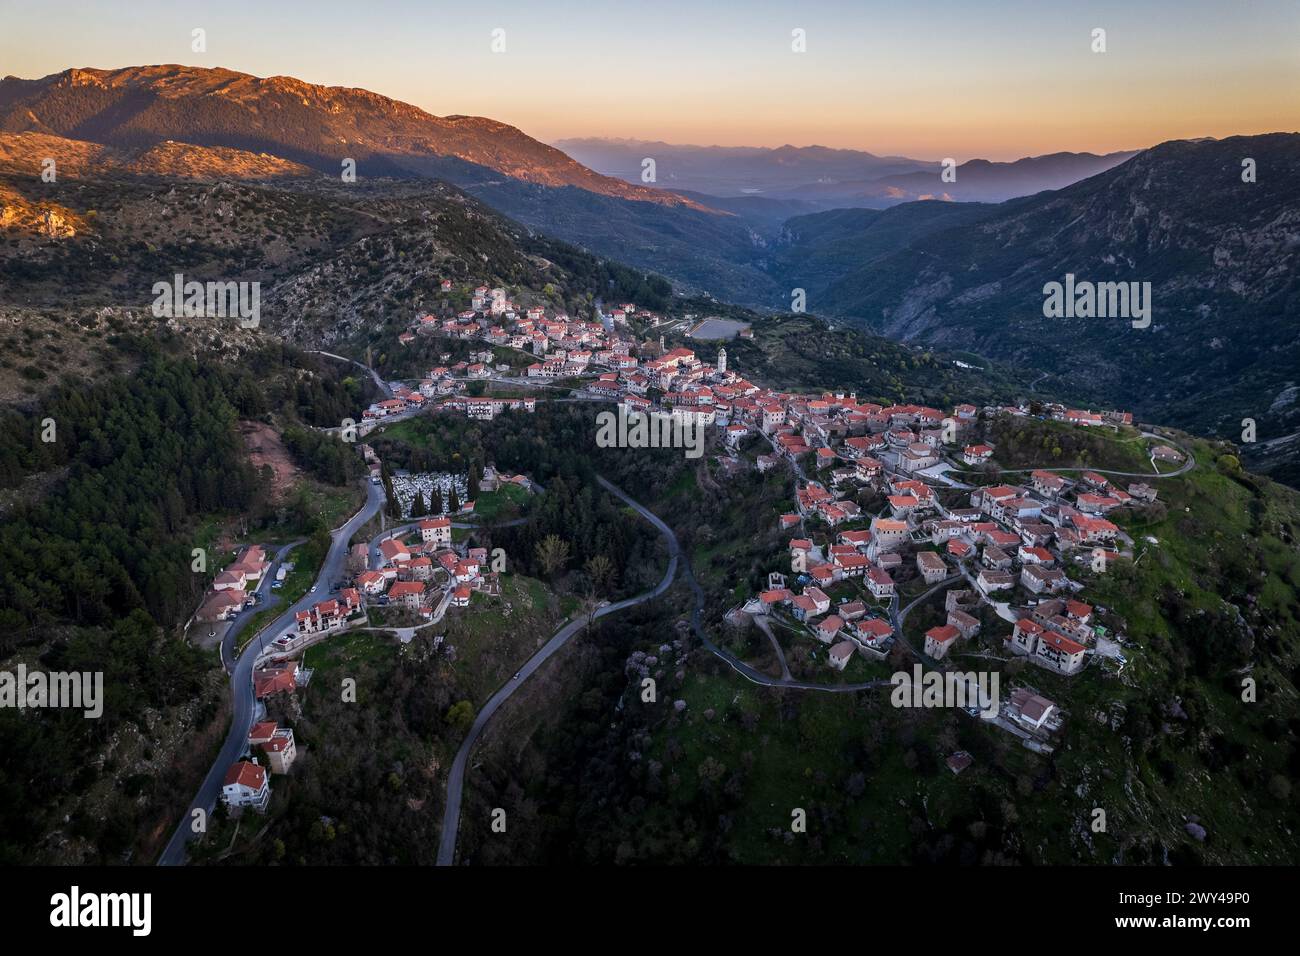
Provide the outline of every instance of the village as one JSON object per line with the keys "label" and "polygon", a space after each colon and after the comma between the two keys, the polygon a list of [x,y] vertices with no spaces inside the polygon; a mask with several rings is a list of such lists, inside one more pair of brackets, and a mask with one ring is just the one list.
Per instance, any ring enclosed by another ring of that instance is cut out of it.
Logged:
{"label": "village", "polygon": [[[781,529],[800,532],[789,540],[789,569],[770,573],[767,588],[743,605],[745,614],[796,626],[826,647],[826,666],[843,671],[855,655],[882,662],[903,635],[903,620],[910,609],[942,593],[943,617],[910,652],[941,670],[955,650],[981,633],[981,606],[1005,625],[998,643],[1004,652],[1059,676],[1073,677],[1095,660],[1120,671],[1125,664],[1122,636],[1098,624],[1081,582],[1070,578],[1069,568],[1082,565],[1103,574],[1117,556],[1132,557],[1132,542],[1106,515],[1120,507],[1154,502],[1158,494],[1147,480],[1112,479],[1092,469],[1070,478],[1047,469],[1028,469],[1025,483],[968,484],[960,477],[978,478],[997,453],[991,445],[965,441],[980,416],[1029,416],[1028,407],[987,407],[959,404],[949,413],[921,406],[860,403],[852,395],[826,394],[815,398],[761,394],[740,405],[741,428],[759,428],[773,445],[773,454],[798,470],[794,510],[780,517]],[[1021,737],[1030,749],[1051,751],[1046,739],[1060,727],[1061,708],[1031,688],[1017,688],[985,715]],[[1072,428],[1131,426],[1129,413],[1082,411],[1047,405],[1041,415]],[[877,492],[885,502],[880,512],[865,519],[852,496],[865,487]],[[1181,463],[1184,454],[1166,444],[1149,449],[1155,475],[1158,462]],[[900,583],[913,581],[915,600],[900,611]],[[812,456],[817,477],[807,477],[798,463]],[[956,754],[954,773],[970,764]],[[775,467],[770,457],[760,456],[758,467]]]}
{"label": "village", "polygon": [[[1073,477],[1033,468],[1022,483],[970,484],[996,463],[996,448],[970,438],[983,418],[1032,415],[1029,407],[957,405],[949,412],[917,405],[879,405],[842,392],[800,395],[759,387],[730,368],[725,347],[710,365],[692,350],[637,336],[633,329],[661,326],[662,318],[629,302],[587,321],[532,306],[519,309],[503,289],[478,286],[469,293],[470,308],[446,319],[421,314],[398,339],[406,346],[426,336],[483,343],[466,361],[434,366],[417,382],[387,382],[387,397],[363,411],[359,435],[428,410],[489,420],[505,412],[534,413],[538,398],[465,393],[473,382],[552,390],[558,400],[618,403],[626,411],[661,414],[691,426],[712,428],[724,467],[790,468],[796,477],[793,508],[778,520],[789,538],[787,567],[770,572],[766,588],[735,610],[764,627],[782,623],[825,649],[825,666],[842,672],[855,657],[883,662],[897,641],[939,670],[982,630],[981,608],[1003,623],[1001,650],[1054,674],[1071,677],[1096,660],[1123,669],[1123,636],[1098,625],[1081,583],[1068,575],[1081,562],[1102,573],[1117,555],[1132,556],[1132,542],[1106,515],[1118,507],[1153,502],[1158,495],[1150,482],[1083,471]],[[486,550],[452,542],[453,519],[474,514],[461,477],[402,475],[404,515],[416,498],[435,511],[353,547],[337,595],[296,613],[296,629],[273,638],[261,652],[254,680],[257,700],[304,685],[311,675],[293,659],[311,642],[367,622],[375,609],[405,611],[424,628],[438,623],[451,608],[467,608],[475,593],[498,594],[501,587]],[[292,730],[256,719],[248,741],[248,755],[229,768],[222,797],[231,808],[265,809],[270,795],[268,773],[287,773],[295,755]],[[1050,752],[1049,736],[1061,727],[1062,709],[1028,685],[1012,689],[991,715],[1032,749]],[[255,545],[219,575],[199,616],[210,620],[236,613],[257,601],[246,591],[269,567],[264,551]],[[1131,413],[1046,405],[1037,414],[1071,428],[1116,428],[1133,425]],[[919,648],[906,643],[902,621],[912,606],[930,598],[943,604],[943,622],[928,629]],[[486,469],[480,489],[489,492],[511,482],[531,490],[529,479]],[[1181,464],[1184,454],[1165,443],[1150,449],[1154,477],[1158,463]],[[525,352],[538,359],[524,367],[494,362],[496,348]],[[899,585],[916,580],[928,588],[907,608],[900,608]],[[854,498],[868,489],[885,502],[878,513],[866,514]],[[370,445],[358,444],[377,486],[382,468]],[[753,438],[768,450],[748,459],[737,450]],[[957,753],[948,761],[955,774],[970,760]]]}

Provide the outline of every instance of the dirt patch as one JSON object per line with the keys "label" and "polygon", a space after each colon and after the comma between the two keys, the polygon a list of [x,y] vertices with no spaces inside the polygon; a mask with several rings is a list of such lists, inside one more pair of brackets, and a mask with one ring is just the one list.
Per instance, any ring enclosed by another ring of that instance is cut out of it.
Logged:
{"label": "dirt patch", "polygon": [[260,474],[264,464],[273,470],[272,486],[268,489],[270,501],[277,502],[284,500],[289,490],[297,482],[299,471],[281,440],[278,432],[267,424],[251,421],[240,421],[239,428],[249,453],[250,460]]}

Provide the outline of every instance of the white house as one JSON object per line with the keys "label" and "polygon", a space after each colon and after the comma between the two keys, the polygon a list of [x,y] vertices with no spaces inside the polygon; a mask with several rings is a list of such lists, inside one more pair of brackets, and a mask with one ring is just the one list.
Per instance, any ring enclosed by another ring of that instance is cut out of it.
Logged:
{"label": "white house", "polygon": [[451,540],[451,519],[444,517],[419,521],[419,528],[423,542],[444,545],[449,544]]}
{"label": "white house", "polygon": [[222,800],[231,808],[251,806],[259,812],[264,812],[269,801],[270,789],[265,769],[258,764],[248,761],[241,761],[232,765],[223,781]]}

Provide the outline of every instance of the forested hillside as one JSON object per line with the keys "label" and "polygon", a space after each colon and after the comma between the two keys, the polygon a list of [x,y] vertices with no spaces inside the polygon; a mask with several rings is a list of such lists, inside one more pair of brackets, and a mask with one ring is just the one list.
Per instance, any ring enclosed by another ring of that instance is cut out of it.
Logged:
{"label": "forested hillside", "polygon": [[[177,636],[217,569],[214,558],[196,571],[194,550],[203,530],[226,521],[269,535],[310,535],[320,524],[300,499],[272,500],[267,476],[253,468],[237,425],[244,419],[283,420],[295,407],[307,418],[336,415],[366,388],[341,382],[330,368],[296,350],[269,343],[239,366],[191,359],[151,338],[118,343],[136,367],[130,376],[112,376],[94,383],[57,385],[28,405],[6,408],[0,418],[0,488],[8,504],[0,515],[0,666],[104,673],[103,717],[85,720],[79,710],[0,711],[0,862],[120,862],[149,851],[174,801],[195,785],[189,760],[203,757],[206,728],[219,714],[223,678],[215,654],[202,652]],[[355,449],[330,438],[328,448],[311,452],[324,481],[349,481],[359,470]],[[297,424],[287,434],[318,435]]]}

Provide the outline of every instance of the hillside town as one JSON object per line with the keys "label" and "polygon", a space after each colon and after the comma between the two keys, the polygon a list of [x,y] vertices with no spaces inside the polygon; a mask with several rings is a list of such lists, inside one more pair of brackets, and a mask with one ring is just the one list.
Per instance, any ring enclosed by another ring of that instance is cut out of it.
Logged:
{"label": "hillside town", "polygon": [[[1010,626],[1002,641],[1005,650],[1060,675],[1076,675],[1095,655],[1123,661],[1114,639],[1098,647],[1091,607],[1079,598],[1083,586],[1068,577],[1068,567],[1084,560],[1097,571],[1132,545],[1105,515],[1118,507],[1155,501],[1157,492],[1147,480],[1112,481],[1094,470],[1070,477],[1035,468],[1021,484],[970,485],[956,477],[995,464],[996,449],[986,442],[967,442],[980,417],[1030,417],[1028,405],[985,407],[959,403],[949,412],[918,405],[881,406],[841,392],[806,396],[759,387],[729,367],[725,347],[710,365],[686,347],[667,349],[662,338],[638,343],[629,326],[630,317],[657,326],[660,318],[627,302],[598,321],[576,320],[535,307],[519,309],[503,289],[478,286],[472,291],[471,308],[450,319],[420,316],[406,337],[433,334],[528,350],[543,360],[528,365],[524,379],[587,379],[580,394],[620,404],[629,411],[665,414],[685,423],[714,427],[723,447],[732,451],[751,436],[760,436],[770,449],[753,460],[760,473],[786,464],[797,473],[795,509],[781,517],[781,528],[805,530],[788,545],[798,594],[783,584],[757,595],[751,605],[760,613],[788,613],[831,649],[827,663],[842,670],[853,653],[880,658],[893,642],[893,628],[869,610],[896,599],[895,577],[910,567],[928,584],[964,577],[970,588],[948,593],[946,622],[925,635],[924,652],[936,662],[979,630],[972,608],[988,605]],[[406,402],[456,391],[464,381],[504,374],[486,348],[472,364],[433,368]],[[1069,408],[1049,403],[1039,415],[1079,429],[1132,426],[1131,412]],[[442,405],[485,418],[507,409],[535,410],[535,400],[452,397]],[[853,499],[862,488],[877,491],[887,503],[878,515],[865,515]],[[842,600],[834,615],[824,589],[843,582],[856,584],[858,600]],[[1180,463],[1182,454],[1166,444],[1151,448],[1152,462]]]}
{"label": "hillside town", "polygon": [[[628,302],[590,321],[516,305],[503,289],[479,285],[469,293],[470,308],[446,319],[421,314],[398,339],[404,346],[426,337],[472,341],[469,360],[433,366],[419,382],[388,382],[391,396],[363,411],[360,434],[426,411],[490,420],[505,412],[533,413],[540,398],[490,395],[487,385],[561,389],[555,396],[604,403],[710,431],[725,465],[794,472],[794,506],[778,520],[788,539],[788,569],[772,570],[765,588],[736,610],[793,628],[824,649],[826,667],[844,672],[855,658],[884,662],[903,634],[900,587],[942,606],[942,619],[909,649],[940,670],[962,653],[962,646],[995,627],[1002,652],[1065,678],[1076,675],[1095,659],[1123,667],[1123,636],[1098,625],[1081,583],[1068,575],[1081,562],[1098,571],[1133,545],[1106,515],[1118,507],[1154,502],[1158,494],[1147,480],[1114,481],[1094,470],[1069,476],[1032,468],[1020,482],[977,483],[996,464],[997,448],[972,438],[981,419],[1037,416],[1067,427],[1116,429],[1133,424],[1128,412],[958,404],[948,411],[912,404],[880,405],[847,393],[796,394],[756,385],[729,366],[725,346],[707,363],[688,347],[667,348],[664,336],[638,341],[632,327],[654,328],[661,318]],[[316,640],[368,621],[374,609],[403,613],[422,627],[438,623],[452,609],[468,607],[474,593],[500,594],[500,582],[485,550],[452,542],[453,517],[474,514],[462,476],[401,476],[403,508],[420,499],[442,514],[418,516],[371,542],[354,544],[337,595],[296,614],[296,629],[271,639],[255,678],[258,699],[301,686],[311,675],[291,659]],[[259,721],[249,739],[248,753],[264,760],[244,759],[231,766],[224,793],[229,806],[264,809],[270,793],[267,773],[286,773],[294,758],[292,731]],[[256,583],[269,565],[263,550],[253,545],[217,577],[199,615],[202,620],[224,619],[256,604]],[[1013,689],[999,707],[998,721],[1038,748],[1061,723],[1060,708],[1029,686]],[[488,491],[511,483],[530,489],[528,478],[487,468],[481,487]],[[373,484],[381,481],[381,465],[371,444],[358,444]],[[1180,451],[1164,444],[1150,449],[1152,463],[1180,463]],[[538,359],[525,365],[497,362],[495,349],[517,350]],[[882,506],[870,514],[856,501],[866,491],[878,497]],[[473,382],[485,383],[479,394],[465,394]]]}

